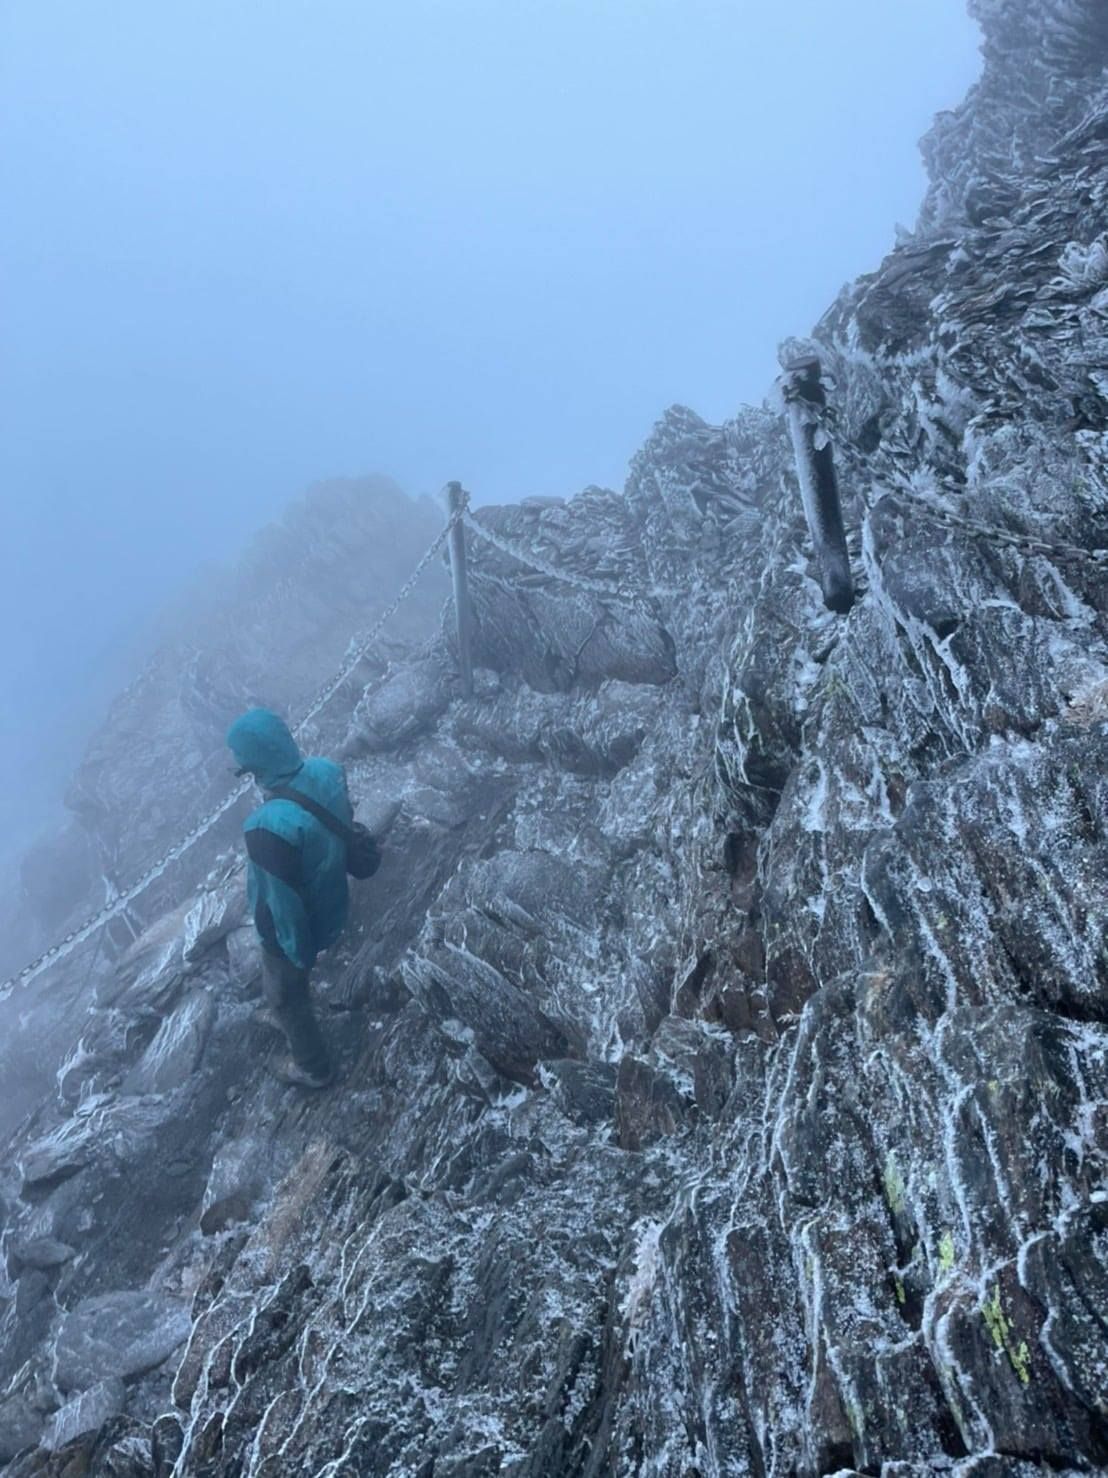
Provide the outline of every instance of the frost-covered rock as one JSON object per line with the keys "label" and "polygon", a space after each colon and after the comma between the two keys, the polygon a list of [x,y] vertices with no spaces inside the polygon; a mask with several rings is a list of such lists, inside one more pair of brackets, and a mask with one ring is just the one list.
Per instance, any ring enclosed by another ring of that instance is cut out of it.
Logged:
{"label": "frost-covered rock", "polygon": [[6,1463],[25,1449],[34,1449],[39,1442],[44,1430],[44,1418],[22,1394],[0,1399],[0,1463]]}
{"label": "frost-covered rock", "polygon": [[183,925],[182,951],[185,961],[194,961],[240,924],[243,916],[243,898],[241,886],[231,883],[203,893],[198,901],[186,914]]}
{"label": "frost-covered rock", "polygon": [[369,689],[354,711],[354,722],[347,744],[348,751],[388,751],[426,731],[450,701],[454,679],[438,655],[416,663],[405,663],[395,668],[377,685]]}
{"label": "frost-covered rock", "polygon": [[139,1291],[122,1291],[100,1295],[83,1301],[63,1316],[54,1345],[54,1378],[61,1391],[87,1392],[106,1379],[138,1376],[162,1364],[187,1337],[191,1326],[187,1310],[165,1298]]}
{"label": "frost-covered rock", "polygon": [[197,990],[187,996],[161,1026],[139,1062],[123,1081],[124,1092],[139,1094],[163,1094],[171,1092],[188,1082],[199,1065],[211,1028],[215,1012],[214,1002],[206,990]]}
{"label": "frost-covered rock", "polygon": [[27,1239],[18,1239],[13,1242],[10,1251],[11,1258],[19,1265],[39,1269],[49,1269],[61,1266],[76,1255],[72,1247],[49,1236],[40,1236]]}
{"label": "frost-covered rock", "polygon": [[[626,489],[478,513],[497,541],[470,540],[480,663],[472,700],[451,686],[451,632],[374,679],[358,718],[379,737],[349,751],[350,791],[362,818],[402,801],[376,877],[354,888],[350,932],[315,973],[342,1086],[308,1100],[268,1073],[275,1036],[252,1020],[253,929],[244,924],[185,962],[182,916],[150,931],[81,1031],[62,1084],[14,1139],[11,1158],[45,1173],[4,1183],[11,1248],[54,1237],[80,1254],[55,1266],[16,1265],[0,1311],[0,1369],[35,1414],[58,1407],[49,1353],[77,1313],[123,1286],[187,1312],[181,1353],[134,1384],[134,1408],[94,1439],[122,1463],[257,1478],[276,1472],[811,1478],[836,1472],[1002,1478],[1106,1470],[1108,1372],[1108,973],[1103,898],[1108,842],[1108,469],[1103,254],[1108,126],[1100,9],[1084,0],[980,0],[987,66],[981,85],[930,137],[934,184],[919,231],[840,297],[803,347],[821,355],[858,599],[845,621],[823,609],[782,417],[769,407],[712,427],[683,407],[667,412],[633,462]],[[193,1066],[169,1096],[118,1093],[165,1032]],[[199,1062],[183,1025],[203,989],[215,1007]],[[345,734],[361,692],[337,700]]]}
{"label": "frost-covered rock", "polygon": [[116,1006],[133,1011],[139,1009],[163,1010],[173,999],[188,972],[185,954],[185,924],[197,906],[190,900],[159,919],[140,935],[125,952],[115,968],[96,989],[96,1001],[100,1006]]}
{"label": "frost-covered rock", "polygon": [[52,1416],[43,1439],[43,1447],[55,1451],[87,1433],[96,1433],[111,1418],[124,1410],[126,1398],[123,1382],[118,1377],[100,1382],[65,1404]]}
{"label": "frost-covered rock", "polygon": [[[147,641],[149,656],[90,743],[66,798],[76,820],[62,832],[37,844],[22,866],[22,886],[0,899],[0,978],[18,969],[148,871],[235,783],[223,737],[242,709],[258,702],[295,716],[306,710],[323,682],[342,667],[353,642],[371,626],[442,526],[442,513],[430,499],[413,501],[388,479],[378,477],[322,483],[289,509],[282,522],[261,532],[235,568],[211,573],[162,617]],[[54,969],[0,1004],[0,1133],[8,1132],[49,1085],[58,1055],[72,1043],[69,1030],[76,1012],[85,1013],[91,989],[103,987],[102,1002],[121,990],[111,967],[136,936],[163,917],[208,873],[214,852],[237,843],[245,800],[218,821],[206,844],[191,848],[162,872],[119,920],[77,949],[70,972]],[[429,569],[390,623],[380,648],[358,665],[348,690],[321,715],[307,737],[310,744],[335,750],[349,722],[349,705],[395,650],[426,639],[436,628],[447,583],[439,569]]]}

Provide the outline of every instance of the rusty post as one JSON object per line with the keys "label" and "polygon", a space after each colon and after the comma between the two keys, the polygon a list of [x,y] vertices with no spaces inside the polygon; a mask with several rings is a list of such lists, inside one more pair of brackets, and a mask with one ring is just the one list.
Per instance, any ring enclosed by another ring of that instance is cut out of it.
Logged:
{"label": "rusty post", "polygon": [[852,609],[855,597],[832,449],[825,435],[820,434],[821,414],[828,404],[821,377],[822,367],[818,356],[808,355],[787,363],[781,382],[796,459],[803,504],[815,550],[825,606],[843,616]]}
{"label": "rusty post", "polygon": [[[450,530],[449,545],[457,626],[459,662],[463,697],[473,697],[472,638],[472,614],[469,600],[465,528],[463,520],[459,515]],[[446,487],[449,517],[453,519],[462,512],[468,501],[468,495],[458,481],[450,481]]]}

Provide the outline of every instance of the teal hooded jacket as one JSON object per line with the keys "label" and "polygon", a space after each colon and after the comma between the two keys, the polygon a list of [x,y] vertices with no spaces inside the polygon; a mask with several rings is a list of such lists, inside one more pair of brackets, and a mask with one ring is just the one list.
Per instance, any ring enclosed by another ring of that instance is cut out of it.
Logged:
{"label": "teal hooded jacket", "polygon": [[[312,968],[317,954],[334,944],[346,924],[349,905],[345,843],[308,812],[291,800],[271,797],[245,820],[244,827],[248,856],[248,899],[263,946],[306,970]],[[353,818],[343,767],[324,758],[303,758],[284,720],[268,709],[253,708],[236,721],[226,739],[241,771],[252,772],[263,791],[284,788],[301,791],[349,827]]]}

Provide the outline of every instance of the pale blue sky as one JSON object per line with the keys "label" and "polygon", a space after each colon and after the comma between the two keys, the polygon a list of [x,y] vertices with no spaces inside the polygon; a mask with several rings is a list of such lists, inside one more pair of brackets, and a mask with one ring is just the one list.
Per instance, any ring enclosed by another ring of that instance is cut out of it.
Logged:
{"label": "pale blue sky", "polygon": [[916,143],[936,110],[957,104],[978,72],[977,34],[957,0],[443,0],[0,0],[0,254],[4,298],[0,454],[3,509],[4,710],[0,762],[26,776],[26,826],[42,820],[96,699],[103,653],[206,558],[232,554],[291,497],[319,477],[383,470],[417,493],[458,476],[482,499],[573,492],[591,481],[621,486],[626,464],[665,405],[680,400],[715,421],[766,392],[781,337],[809,329],[845,280],[872,268],[915,214],[925,186]]}

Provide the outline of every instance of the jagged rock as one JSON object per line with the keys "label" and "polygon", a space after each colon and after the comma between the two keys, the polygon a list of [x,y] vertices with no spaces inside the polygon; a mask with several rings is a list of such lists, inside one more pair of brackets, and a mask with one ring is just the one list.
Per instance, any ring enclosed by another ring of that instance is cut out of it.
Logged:
{"label": "jagged rock", "polygon": [[353,726],[347,744],[355,752],[392,750],[426,730],[446,707],[451,697],[452,677],[438,657],[394,667],[381,683],[370,689],[354,710]]}
{"label": "jagged rock", "polygon": [[51,1290],[51,1280],[45,1272],[37,1269],[29,1269],[24,1271],[17,1284],[15,1303],[15,1312],[18,1319],[25,1321],[30,1313],[47,1298]]}
{"label": "jagged rock", "polygon": [[124,1080],[122,1091],[135,1094],[163,1094],[172,1092],[189,1081],[198,1067],[211,1029],[215,1013],[215,1002],[206,990],[197,990],[187,996],[161,1026],[140,1061]]}
{"label": "jagged rock", "polygon": [[[496,547],[478,540],[471,562],[471,595],[475,617],[474,662],[501,672],[515,673],[540,692],[567,691],[578,683],[593,686],[612,679],[630,683],[661,684],[671,679],[676,671],[672,638],[655,613],[642,600],[612,598],[551,579],[529,585],[529,570]],[[541,553],[544,540],[535,538],[536,524],[542,524],[542,512],[531,510],[521,518],[519,509],[481,508],[476,519],[500,535]],[[572,556],[563,547],[556,556],[572,579]],[[598,494],[614,500],[615,494]]]}
{"label": "jagged rock", "polygon": [[233,1223],[247,1220],[255,1201],[264,1187],[266,1147],[259,1138],[249,1138],[224,1146],[214,1159],[205,1192],[200,1224],[201,1231],[207,1236],[223,1231]]}
{"label": "jagged rock", "polygon": [[185,961],[196,961],[208,949],[238,926],[243,917],[244,901],[241,886],[237,881],[203,894],[185,916],[182,933],[182,953]]}
{"label": "jagged rock", "polygon": [[124,1160],[172,1112],[151,1098],[119,1098],[109,1092],[86,1098],[73,1115],[52,1131],[29,1144],[22,1155],[21,1164],[24,1196],[39,1194],[78,1173],[95,1162],[109,1156],[117,1161]]}
{"label": "jagged rock", "polygon": [[402,800],[394,797],[380,797],[362,801],[359,805],[356,820],[367,828],[382,845],[386,842],[389,834],[397,823],[401,813],[403,804]]}
{"label": "jagged rock", "polygon": [[545,1057],[563,1057],[567,1043],[556,1025],[545,1018],[514,985],[489,964],[459,947],[445,944],[440,963],[417,956],[404,962],[404,980],[409,991],[420,1000],[439,1023],[442,1030],[464,1047],[469,1039],[502,1075],[528,1083],[535,1081],[537,1063]]}
{"label": "jagged rock", "polygon": [[[478,513],[531,563],[474,537],[470,549],[481,667],[473,700],[453,694],[449,635],[377,675],[378,739],[347,758],[358,814],[404,799],[379,875],[353,896],[350,936],[315,973],[343,1084],[313,1099],[276,1087],[244,999],[258,957],[249,924],[185,962],[183,915],[149,933],[95,1015],[74,1020],[76,1117],[67,1127],[52,1093],[12,1142],[14,1158],[78,1172],[10,1198],[8,1242],[51,1235],[82,1250],[58,1271],[29,1268],[0,1310],[0,1375],[47,1370],[60,1312],[126,1286],[191,1306],[184,1350],[130,1392],[138,1429],[108,1426],[96,1449],[143,1472],[613,1474],[1021,1478],[1107,1467],[1108,977],[1102,898],[1108,858],[1108,614],[1106,486],[1108,32],[1091,0],[974,0],[987,38],[983,83],[926,146],[936,175],[920,229],[839,298],[804,347],[822,359],[859,601],[843,621],[822,608],[785,430],[772,406],[711,426],[682,406],[667,411],[634,461],[626,489]],[[169,1098],[110,1096],[187,991],[203,984],[219,1003],[201,1062]],[[336,699],[322,749],[347,731],[368,671]],[[84,959],[60,971],[60,996],[79,999]],[[149,1425],[173,1394],[181,1418]]]}
{"label": "jagged rock", "polygon": [[117,1417],[109,1422],[101,1432],[93,1448],[91,1459],[92,1473],[108,1478],[150,1478],[153,1462],[151,1441],[142,1424],[123,1417]]}
{"label": "jagged rock", "polygon": [[241,987],[247,985],[261,977],[261,958],[259,941],[255,927],[251,924],[233,930],[225,937],[231,978]]}
{"label": "jagged rock", "polygon": [[[66,1478],[84,1478],[88,1471],[88,1455],[92,1445],[87,1440],[83,1440],[68,1451],[64,1459],[52,1463],[49,1455],[38,1448],[22,1454],[6,1469],[5,1478],[56,1478],[64,1472]],[[65,1467],[61,1467],[61,1461],[65,1461]]]}
{"label": "jagged rock", "polygon": [[152,1370],[168,1358],[188,1337],[191,1322],[186,1311],[166,1298],[138,1291],[121,1291],[86,1299],[63,1316],[56,1339],[54,1377],[62,1391],[85,1391],[107,1376],[124,1378]]}
{"label": "jagged rock", "polygon": [[180,1423],[172,1416],[166,1415],[161,1417],[154,1423],[152,1431],[152,1446],[153,1478],[171,1478],[183,1446],[184,1436]]}
{"label": "jagged rock", "polygon": [[558,767],[592,776],[611,776],[630,763],[666,704],[656,688],[614,681],[602,684],[595,693],[576,695],[567,703],[565,696],[534,692],[520,683],[503,683],[496,693],[460,708],[453,719],[457,732],[495,754],[516,762],[545,760]]}
{"label": "jagged rock", "polygon": [[44,1419],[25,1396],[19,1394],[0,1400],[0,1464],[7,1463],[20,1452],[38,1445],[44,1429]]}
{"label": "jagged rock", "polygon": [[202,1213],[200,1219],[200,1230],[206,1236],[217,1234],[237,1222],[244,1222],[250,1217],[253,1203],[248,1193],[244,1191],[232,1191],[209,1204]]}
{"label": "jagged rock", "polygon": [[674,1134],[687,1118],[691,1104],[691,1097],[686,1095],[670,1075],[659,1071],[640,1059],[627,1055],[620,1061],[616,1086],[616,1114],[619,1142],[622,1149],[636,1151],[664,1137]]}
{"label": "jagged rock", "polygon": [[195,906],[189,901],[156,921],[125,952],[112,974],[96,988],[97,1004],[134,1010],[141,1009],[164,1011],[171,1003],[185,978],[184,939],[185,922]]}
{"label": "jagged rock", "polygon": [[16,1239],[11,1246],[10,1255],[16,1264],[39,1269],[51,1269],[62,1265],[75,1256],[75,1249],[62,1241],[46,1236],[27,1239]]}
{"label": "jagged rock", "polygon": [[88,1118],[69,1120],[57,1130],[28,1146],[21,1161],[24,1190],[55,1182],[77,1173],[92,1159],[95,1134]]}
{"label": "jagged rock", "polygon": [[42,1440],[44,1448],[54,1451],[89,1433],[95,1434],[111,1418],[124,1410],[126,1396],[123,1381],[111,1378],[92,1387],[61,1407],[52,1417]]}
{"label": "jagged rock", "polygon": [[602,1063],[583,1063],[568,1059],[542,1063],[541,1071],[543,1082],[550,1087],[555,1102],[573,1122],[583,1125],[613,1123],[615,1118],[617,1069],[614,1065]]}
{"label": "jagged rock", "polygon": [[702,1022],[695,1022],[676,1016],[669,1016],[659,1024],[652,1041],[656,1059],[682,1095],[691,1098],[701,1112],[711,1118],[717,1118],[723,1111],[733,1085],[733,1067],[728,1043],[723,1033]]}

